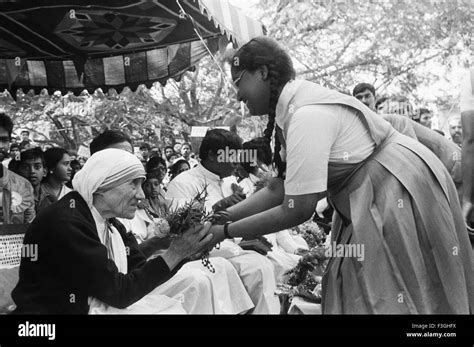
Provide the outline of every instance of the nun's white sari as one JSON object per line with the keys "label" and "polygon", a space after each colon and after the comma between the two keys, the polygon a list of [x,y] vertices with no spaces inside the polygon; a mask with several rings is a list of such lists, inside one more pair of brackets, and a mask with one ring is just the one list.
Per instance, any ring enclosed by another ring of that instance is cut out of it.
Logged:
{"label": "nun's white sari", "polygon": [[[211,262],[216,272],[212,273],[202,265],[201,260],[192,261],[187,263],[170,279],[156,288],[155,292],[173,298],[180,300],[185,310],[189,314],[238,314],[243,313],[253,308],[254,306],[238,274],[232,264],[225,259],[218,257],[213,257]],[[136,214],[134,219],[130,220],[124,219],[119,219],[127,230],[135,235],[138,243],[146,240],[154,235],[153,231],[149,230],[153,222],[151,218],[144,211],[139,209]]]}
{"label": "nun's white sari", "polygon": [[[109,259],[114,261],[120,273],[127,274],[128,268],[126,249],[120,233],[104,219],[93,205],[93,194],[99,191],[105,191],[131,180],[145,177],[145,172],[141,163],[135,156],[125,151],[117,149],[107,149],[93,155],[76,175],[73,180],[73,187],[86,201],[94,219],[100,241],[107,249]],[[169,314],[174,313],[181,314],[186,313],[182,306],[180,301],[161,295],[154,294],[156,289],[138,301],[124,309],[115,308],[93,297],[89,297],[89,314]]]}
{"label": "nun's white sari", "polygon": [[[180,301],[167,296],[156,293],[158,286],[153,291],[125,309],[121,309],[113,307],[104,303],[97,298],[89,297],[89,314],[184,314],[186,313]],[[114,261],[120,273],[127,274],[128,265],[127,260],[126,249],[122,239],[118,231],[111,225],[106,226],[106,221],[99,213],[95,207],[92,207],[91,211],[94,218],[101,243],[107,247],[109,258]]]}

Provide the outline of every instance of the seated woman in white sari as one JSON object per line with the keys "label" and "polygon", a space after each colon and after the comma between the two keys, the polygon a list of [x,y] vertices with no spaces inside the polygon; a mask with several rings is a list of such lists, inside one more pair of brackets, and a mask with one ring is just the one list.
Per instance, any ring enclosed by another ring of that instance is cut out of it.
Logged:
{"label": "seated woman in white sari", "polygon": [[186,313],[180,301],[157,293],[155,289],[173,276],[187,258],[199,253],[212,237],[208,233],[210,225],[188,230],[180,237],[174,238],[169,247],[161,256],[147,260],[140,250],[134,236],[126,233],[123,226],[116,218],[134,218],[138,201],[145,198],[141,186],[146,173],[141,163],[134,155],[118,149],[107,149],[94,154],[72,180],[75,190],[44,210],[34,221],[24,236],[24,244],[37,244],[39,251],[38,259],[21,258],[19,282],[11,294],[17,306],[15,313],[63,314],[118,313],[122,314],[133,313],[147,314],[156,313]]}
{"label": "seated woman in white sari", "polygon": [[[239,314],[251,310],[254,306],[237,272],[230,262],[220,257],[213,257],[211,262],[215,270],[214,274],[205,268],[200,260],[192,261],[185,264],[172,278],[155,289],[155,292],[172,298],[179,299],[187,313],[192,314]],[[159,216],[150,206],[142,201],[139,205],[134,218],[130,220],[124,219],[120,220],[131,234],[132,232],[140,246],[154,238],[154,249],[155,253],[160,246],[159,242],[161,238],[161,250],[157,251],[159,255],[167,249],[167,233],[169,227],[164,219]],[[143,186],[146,199],[151,196],[153,186],[149,183],[161,179],[153,172],[148,172]]]}

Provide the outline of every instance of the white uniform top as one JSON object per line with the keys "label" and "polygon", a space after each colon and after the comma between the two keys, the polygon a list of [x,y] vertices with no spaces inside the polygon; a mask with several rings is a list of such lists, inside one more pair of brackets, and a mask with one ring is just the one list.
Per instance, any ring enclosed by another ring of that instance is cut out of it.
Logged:
{"label": "white uniform top", "polygon": [[[286,142],[286,157],[287,167],[285,183],[285,193],[289,195],[301,195],[322,192],[327,190],[328,172],[328,162],[349,163],[358,163],[364,160],[373,152],[375,145],[368,130],[354,111],[350,107],[339,105],[310,105],[301,107],[295,110],[288,127]],[[294,85],[302,82],[296,80],[288,83],[283,89],[278,101],[276,112],[276,123],[280,124],[289,117],[287,113],[292,111],[291,100],[296,89]]]}

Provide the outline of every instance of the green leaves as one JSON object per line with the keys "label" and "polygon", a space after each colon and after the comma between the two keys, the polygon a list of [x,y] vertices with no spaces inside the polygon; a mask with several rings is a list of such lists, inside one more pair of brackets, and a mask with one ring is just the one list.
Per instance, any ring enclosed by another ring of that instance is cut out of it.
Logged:
{"label": "green leaves", "polygon": [[[465,38],[472,35],[474,30],[468,2],[458,1],[413,1],[306,1],[290,0],[277,3],[267,0],[262,0],[259,7],[262,21],[267,27],[269,36],[278,40],[289,49],[300,76],[339,90],[350,92],[355,85],[360,82],[374,83],[378,94],[389,93],[413,95],[415,100],[424,100],[420,87],[433,85],[440,77],[424,73],[433,64],[460,66],[469,54],[469,40]],[[446,83],[446,91],[454,93],[456,80],[452,84]],[[436,100],[441,104],[444,100]],[[298,22],[292,23],[295,18]]]}

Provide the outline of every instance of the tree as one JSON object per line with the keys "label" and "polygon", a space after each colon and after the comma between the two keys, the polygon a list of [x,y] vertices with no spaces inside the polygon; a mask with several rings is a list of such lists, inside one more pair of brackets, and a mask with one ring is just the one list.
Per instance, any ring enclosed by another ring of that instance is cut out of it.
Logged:
{"label": "tree", "polygon": [[[379,95],[386,93],[406,95],[418,105],[426,102],[426,89],[432,94],[436,105],[451,107],[456,98],[453,81],[446,81],[443,92],[436,92],[431,86],[448,72],[451,67],[464,64],[468,61],[470,40],[473,29],[468,2],[398,1],[320,1],[282,0],[278,2],[262,0],[247,11],[252,17],[258,15],[267,28],[268,35],[275,38],[289,48],[300,76],[350,94],[354,85],[362,81],[374,84]],[[228,67],[225,62],[231,52],[222,50],[213,57],[206,57],[197,64],[195,71],[185,73],[179,81],[170,80],[166,86],[156,84],[151,88],[139,87],[134,93],[127,89],[118,94],[111,89],[106,95],[98,89],[92,96],[85,92],[79,96],[69,95],[20,95],[16,103],[4,95],[1,102],[17,119],[16,123],[28,126],[43,133],[44,141],[52,141],[74,150],[105,128],[116,128],[127,131],[135,139],[163,144],[157,134],[172,138],[178,136],[187,140],[191,125],[211,126],[226,125],[245,138],[261,135],[265,123],[263,119],[250,117],[237,101],[229,79]],[[435,73],[433,65],[441,71]],[[50,135],[46,125],[50,123]]]}
{"label": "tree", "polygon": [[261,11],[261,19],[267,27],[269,36],[278,40],[287,46],[297,63],[299,74],[308,79],[345,92],[350,92],[355,84],[362,82],[361,78],[375,85],[378,93],[398,93],[409,95],[417,102],[424,102],[419,87],[429,85],[441,77],[425,69],[430,63],[449,68],[452,64],[465,64],[469,56],[469,48],[473,27],[469,2],[397,1],[311,1],[285,0],[277,2],[262,0],[258,6]]}
{"label": "tree", "polygon": [[236,99],[236,92],[230,81],[230,75],[228,62],[234,50],[228,49],[212,57],[203,58],[196,67],[195,71],[186,73],[179,83],[170,80],[168,88],[156,86],[160,91],[155,95],[158,102],[167,104],[173,110],[172,114],[188,126],[229,126],[231,131],[238,132],[246,138],[259,135],[263,126],[261,120],[251,119],[247,112],[242,110],[241,105]]}

